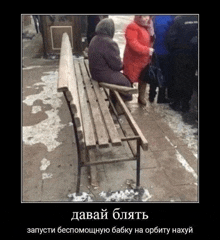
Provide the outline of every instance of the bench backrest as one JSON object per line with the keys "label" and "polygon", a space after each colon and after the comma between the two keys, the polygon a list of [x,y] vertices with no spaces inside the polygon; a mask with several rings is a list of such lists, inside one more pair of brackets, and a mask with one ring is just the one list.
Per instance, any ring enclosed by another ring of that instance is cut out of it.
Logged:
{"label": "bench backrest", "polygon": [[64,33],[62,37],[61,50],[60,55],[59,74],[57,86],[57,91],[59,92],[63,92],[69,102],[71,110],[74,115],[73,114],[75,124],[76,124],[79,140],[83,140],[83,132],[82,123],[81,110],[79,104],[79,99],[77,91],[77,87],[75,77],[75,72],[73,62],[72,51],[70,43],[68,34]]}

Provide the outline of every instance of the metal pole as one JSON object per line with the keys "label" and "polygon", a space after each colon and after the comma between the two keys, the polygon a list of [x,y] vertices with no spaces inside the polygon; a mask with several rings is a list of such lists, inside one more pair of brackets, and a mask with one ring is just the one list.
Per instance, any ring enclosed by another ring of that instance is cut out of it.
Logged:
{"label": "metal pole", "polygon": [[140,139],[141,138],[137,139],[137,156],[136,154],[137,162],[137,174],[136,183],[136,187],[139,188],[140,186]]}
{"label": "metal pole", "polygon": [[79,157],[79,155],[81,155],[79,152],[78,155],[78,167],[77,180],[76,193],[79,193],[80,189],[80,185],[81,175],[81,157]]}
{"label": "metal pole", "polygon": [[[81,156],[80,145],[77,133],[77,130],[74,119],[74,116],[71,114],[70,114],[72,119],[73,127],[75,135],[76,143],[78,158],[78,167],[77,180],[76,193],[79,193],[80,187],[81,172],[82,162]],[[63,92],[66,100],[68,104],[67,103],[70,113],[71,113],[71,109],[70,104],[67,97],[66,92]]]}

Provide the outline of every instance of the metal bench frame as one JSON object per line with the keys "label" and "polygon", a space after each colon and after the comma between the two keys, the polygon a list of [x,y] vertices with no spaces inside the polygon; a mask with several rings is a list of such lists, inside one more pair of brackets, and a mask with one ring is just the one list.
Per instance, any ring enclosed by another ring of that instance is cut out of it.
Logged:
{"label": "metal bench frame", "polygon": [[[123,127],[119,120],[117,112],[109,96],[108,92],[106,88],[102,86],[106,95],[106,98],[111,106],[113,112],[117,119],[123,133],[125,137],[120,137],[120,142],[127,141],[129,147],[132,153],[133,157],[129,158],[121,158],[107,159],[100,161],[86,161],[85,155],[90,159],[90,153],[93,152],[92,156],[95,157],[95,151],[98,147],[100,150],[102,146],[96,141],[96,146],[90,147],[86,145],[84,137],[85,131],[83,128],[83,124],[79,122],[78,117],[81,112],[80,107],[73,103],[73,99],[75,98],[79,98],[78,88],[75,85],[76,90],[69,82],[74,77],[79,81],[80,81],[77,77],[76,68],[76,64],[86,69],[87,74],[90,79],[92,88],[97,88],[97,82],[91,79],[88,66],[88,60],[79,61],[77,60],[73,60],[70,43],[69,42],[68,35],[64,33],[62,41],[59,74],[58,87],[58,91],[63,93],[68,105],[69,110],[71,114],[75,135],[77,149],[78,155],[78,168],[77,181],[76,192],[78,193],[80,190],[81,172],[81,168],[91,166],[103,164],[107,164],[125,161],[136,161],[137,166],[136,173],[136,187],[139,188],[140,186],[140,156],[141,146],[144,151],[148,149],[148,143],[124,102],[121,97],[117,90],[111,90],[115,96],[117,100],[124,112],[124,114],[134,134],[133,136],[127,136],[126,131],[123,130]],[[136,152],[132,147],[129,142],[130,140],[136,141]],[[74,70],[70,69],[73,63],[75,70],[75,77],[74,74]],[[114,147],[113,144],[109,144],[110,147]],[[72,87],[72,92],[68,90]],[[115,146],[119,145],[116,141]],[[73,94],[73,90],[77,91]],[[94,101],[99,102],[95,98]],[[77,92],[78,96],[76,97],[76,93]],[[68,71],[68,77],[66,75]]]}

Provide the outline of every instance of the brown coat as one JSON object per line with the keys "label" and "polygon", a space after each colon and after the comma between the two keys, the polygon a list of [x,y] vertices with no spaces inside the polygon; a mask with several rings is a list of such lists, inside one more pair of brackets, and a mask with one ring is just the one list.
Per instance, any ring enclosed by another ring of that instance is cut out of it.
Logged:
{"label": "brown coat", "polygon": [[125,86],[130,86],[130,82],[120,71],[123,65],[120,56],[120,52],[119,48],[117,44],[113,39],[114,33],[115,32],[114,23],[112,19],[106,18],[99,22],[99,23],[96,27],[96,33],[97,35],[93,37],[90,43],[88,52],[89,64],[90,71],[93,79],[102,82],[110,83]]}

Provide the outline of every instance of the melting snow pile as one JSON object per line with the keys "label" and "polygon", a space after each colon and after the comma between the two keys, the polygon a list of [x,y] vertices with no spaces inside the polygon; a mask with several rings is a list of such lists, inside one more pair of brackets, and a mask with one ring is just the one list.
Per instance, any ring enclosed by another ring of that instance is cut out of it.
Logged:
{"label": "melting snow pile", "polygon": [[[103,201],[108,202],[131,202],[140,201],[145,202],[149,200],[152,196],[148,191],[149,190],[145,189],[141,188],[142,189],[127,189],[123,191],[110,192],[106,192],[102,191],[99,195],[102,199]],[[69,198],[71,198],[71,201],[76,202],[93,202],[92,195],[85,192],[81,192],[83,193],[73,193],[68,195]]]}
{"label": "melting snow pile", "polygon": [[116,202],[133,201],[143,201],[143,202],[147,201],[152,197],[148,191],[149,190],[145,189],[141,188],[142,189],[129,189],[131,190],[126,189],[125,191],[119,191],[107,193],[102,191],[99,195],[107,202]]}
{"label": "melting snow pile", "polygon": [[89,194],[85,192],[81,192],[83,193],[80,193],[76,194],[78,193],[73,193],[68,195],[69,198],[72,198],[71,201],[76,202],[91,202],[93,201],[90,194]]}

